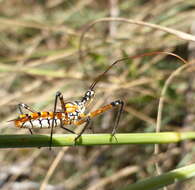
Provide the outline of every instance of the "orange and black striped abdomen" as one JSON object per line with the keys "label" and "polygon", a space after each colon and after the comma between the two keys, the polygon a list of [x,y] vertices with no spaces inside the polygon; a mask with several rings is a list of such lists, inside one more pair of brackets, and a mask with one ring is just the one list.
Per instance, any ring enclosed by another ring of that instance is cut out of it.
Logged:
{"label": "orange and black striped abdomen", "polygon": [[34,113],[18,115],[20,116],[18,118],[14,120],[15,126],[21,128],[50,128],[52,124],[53,120],[54,117],[54,123],[54,127],[56,127],[60,125],[62,121],[67,119],[66,114],[61,112],[57,112],[55,115],[55,119],[54,116],[54,114],[53,112],[34,112]]}

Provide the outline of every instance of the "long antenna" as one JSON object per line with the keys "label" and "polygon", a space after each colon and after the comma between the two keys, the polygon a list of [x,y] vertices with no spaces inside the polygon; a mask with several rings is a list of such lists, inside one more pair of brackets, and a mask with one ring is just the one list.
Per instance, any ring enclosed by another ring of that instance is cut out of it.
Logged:
{"label": "long antenna", "polygon": [[127,57],[119,59],[112,63],[103,73],[99,75],[91,85],[90,88],[90,90],[93,90],[96,85],[101,79],[113,66],[122,61],[128,60],[131,59],[139,58],[141,57],[154,55],[161,54],[169,55],[173,56],[177,58],[186,64],[188,64],[188,62],[179,56],[173,53],[167,52],[163,52],[158,51],[154,52],[151,52],[138,55]]}

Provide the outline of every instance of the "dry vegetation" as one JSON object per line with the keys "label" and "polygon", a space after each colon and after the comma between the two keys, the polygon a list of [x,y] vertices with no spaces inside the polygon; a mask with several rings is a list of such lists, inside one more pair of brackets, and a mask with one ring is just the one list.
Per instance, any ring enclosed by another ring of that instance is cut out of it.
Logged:
{"label": "dry vegetation", "polygon": [[[74,100],[80,98],[85,92],[96,76],[114,61],[124,56],[156,51],[166,51],[173,52],[184,58],[192,59],[191,48],[193,43],[165,32],[147,27],[118,22],[97,23],[87,34],[83,42],[83,58],[79,61],[78,51],[79,41],[82,31],[90,21],[107,16],[116,16],[139,20],[172,28],[188,33],[194,25],[193,21],[195,17],[195,4],[193,0],[183,1],[179,0],[121,1],[114,0],[106,1],[94,1],[90,0],[72,1],[55,0],[51,1],[25,1],[19,0],[5,1],[1,0],[0,5],[0,108],[1,128],[1,134],[15,134],[28,133],[28,131],[15,128],[6,121],[17,117],[17,104],[21,102],[31,105],[35,110],[52,110],[56,91],[61,90],[66,100]],[[56,190],[74,190],[78,189],[93,190],[104,190],[119,189],[124,185],[146,177],[153,176],[155,172],[153,152],[153,145],[131,145],[129,146],[110,146],[58,148],[53,148],[51,152],[47,148],[37,149],[13,149],[1,150],[0,159],[0,189],[7,190],[22,190],[39,189],[44,180],[50,166],[56,166],[55,171],[50,170],[51,177],[41,189]],[[157,55],[128,61],[119,64],[97,85],[95,100],[88,110],[93,110],[115,99],[122,98],[125,102],[125,109],[119,127],[119,132],[151,132],[155,130],[155,124],[160,92],[166,79],[181,63],[175,58],[164,55]],[[194,110],[190,108],[194,99],[193,88],[189,82],[193,81],[192,70],[177,77],[169,87],[165,106],[163,110],[163,131],[178,131],[193,130]],[[165,145],[161,147],[161,152],[159,156],[159,161],[163,171],[167,171],[180,166],[186,165],[195,161],[193,142]],[[94,131],[98,133],[111,132],[113,125],[113,118],[117,112],[113,111],[94,119],[92,124]],[[193,179],[178,185],[172,185],[169,189],[193,190],[195,185]],[[49,129],[35,133],[50,133]],[[56,133],[65,133],[60,128]]]}

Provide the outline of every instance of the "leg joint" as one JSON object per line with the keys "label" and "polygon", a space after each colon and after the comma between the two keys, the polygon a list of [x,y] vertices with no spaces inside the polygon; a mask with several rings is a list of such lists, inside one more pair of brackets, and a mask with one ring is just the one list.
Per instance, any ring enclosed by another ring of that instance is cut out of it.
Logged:
{"label": "leg joint", "polygon": [[59,91],[57,91],[56,93],[56,97],[57,96],[61,98],[62,97],[62,93]]}
{"label": "leg joint", "polygon": [[113,106],[124,105],[124,102],[121,100],[117,100],[113,102],[111,102],[112,107]]}
{"label": "leg joint", "polygon": [[28,109],[28,106],[27,105],[23,103],[19,103],[18,106],[23,108]]}

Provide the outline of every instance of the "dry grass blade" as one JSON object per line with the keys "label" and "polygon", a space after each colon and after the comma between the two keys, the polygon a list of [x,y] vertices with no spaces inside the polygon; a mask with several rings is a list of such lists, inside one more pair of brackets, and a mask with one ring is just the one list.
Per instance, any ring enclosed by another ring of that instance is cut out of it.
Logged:
{"label": "dry grass blade", "polygon": [[[162,114],[164,102],[165,97],[166,93],[167,90],[169,86],[173,80],[177,75],[181,74],[181,72],[189,67],[194,66],[195,64],[190,64],[187,62],[183,62],[186,64],[181,66],[177,69],[170,75],[166,81],[164,86],[163,87],[159,101],[158,111],[157,118],[156,131],[157,133],[160,132],[161,123],[162,119]],[[162,172],[160,167],[159,166],[158,162],[156,160],[155,165],[156,169],[158,174],[160,175]],[[154,146],[154,155],[158,155],[159,153],[159,146],[160,145],[156,144]],[[164,189],[166,189],[165,187]]]}
{"label": "dry grass blade", "polygon": [[41,30],[54,31],[54,32],[57,31],[62,31],[66,33],[66,34],[73,35],[78,35],[78,33],[71,29],[67,27],[59,26],[49,26],[42,23],[31,22],[29,21],[24,21],[12,19],[4,18],[0,18],[0,21],[1,25],[14,26],[25,27],[37,29]]}
{"label": "dry grass blade", "polygon": [[87,25],[87,26],[82,33],[81,38],[80,36],[79,49],[79,59],[82,64],[83,55],[82,54],[83,51],[82,48],[85,35],[95,24],[103,22],[109,22],[113,21],[118,22],[122,22],[132,24],[141,25],[139,26],[144,26],[159,30],[163,31],[176,36],[181,39],[189,41],[194,41],[195,43],[195,36],[191,35],[187,33],[183,32],[177,30],[162,26],[150,23],[145,22],[143,21],[139,21],[123,18],[110,18],[112,17],[106,18],[107,17],[99,19],[98,19],[94,21]]}
{"label": "dry grass blade", "polygon": [[93,184],[88,188],[86,189],[89,190],[98,190],[102,188],[106,188],[104,187],[110,183],[113,183],[122,178],[130,175],[133,174],[139,170],[139,167],[135,166],[129,166],[127,167],[126,167],[118,171],[112,175],[108,177],[103,178],[94,184]]}
{"label": "dry grass blade", "polygon": [[[70,147],[63,147],[58,153],[57,155],[50,166],[47,172],[47,173],[44,178],[41,184],[40,189],[41,190],[45,190],[50,179],[58,165],[62,159],[64,155],[65,152],[69,150]],[[75,131],[78,132],[78,129]]]}
{"label": "dry grass blade", "polygon": [[45,175],[44,179],[41,184],[40,189],[41,190],[45,190],[50,179],[53,174],[59,163],[63,157],[65,152],[70,148],[68,147],[63,147],[59,152],[53,161],[48,170],[46,175]]}

